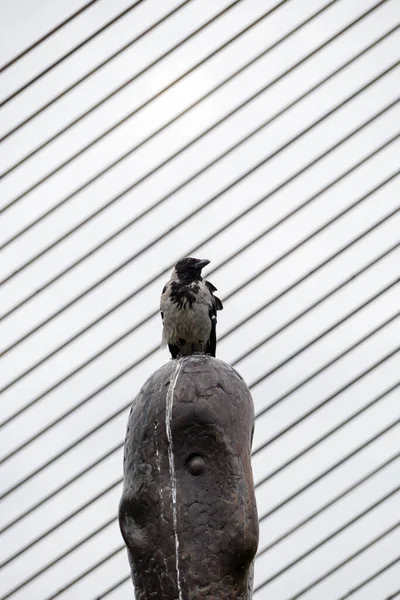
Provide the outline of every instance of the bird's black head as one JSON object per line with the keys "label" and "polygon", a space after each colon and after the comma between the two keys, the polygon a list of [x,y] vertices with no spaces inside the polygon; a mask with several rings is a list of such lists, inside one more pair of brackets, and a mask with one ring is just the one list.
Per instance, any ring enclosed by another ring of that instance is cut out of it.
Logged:
{"label": "bird's black head", "polygon": [[204,267],[211,262],[207,259],[199,259],[188,257],[176,262],[175,269],[180,279],[190,281],[197,281],[201,279],[201,272]]}

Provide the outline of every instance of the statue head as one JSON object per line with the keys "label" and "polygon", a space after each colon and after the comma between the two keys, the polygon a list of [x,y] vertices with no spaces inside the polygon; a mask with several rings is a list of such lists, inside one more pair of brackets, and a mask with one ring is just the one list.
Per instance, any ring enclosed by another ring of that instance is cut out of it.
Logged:
{"label": "statue head", "polygon": [[137,599],[144,600],[157,597],[167,600],[209,599],[246,600],[251,597],[252,565],[258,542],[258,522],[250,458],[254,413],[252,398],[244,381],[232,367],[217,359],[198,355],[170,361],[147,380],[134,402],[129,417],[124,456],[124,487],[119,509],[120,527],[127,547]]}

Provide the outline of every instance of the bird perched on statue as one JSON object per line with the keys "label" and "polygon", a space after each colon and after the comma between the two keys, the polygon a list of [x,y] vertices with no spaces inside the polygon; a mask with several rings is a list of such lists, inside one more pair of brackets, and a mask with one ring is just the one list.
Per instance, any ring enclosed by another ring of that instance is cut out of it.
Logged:
{"label": "bird perched on statue", "polygon": [[163,325],[162,346],[168,345],[172,358],[199,353],[208,354],[215,357],[216,349],[216,334],[217,312],[223,308],[221,300],[213,294],[217,288],[211,283],[203,279],[201,275],[202,269],[211,261],[187,257],[176,263],[169,280],[162,290],[160,308]]}

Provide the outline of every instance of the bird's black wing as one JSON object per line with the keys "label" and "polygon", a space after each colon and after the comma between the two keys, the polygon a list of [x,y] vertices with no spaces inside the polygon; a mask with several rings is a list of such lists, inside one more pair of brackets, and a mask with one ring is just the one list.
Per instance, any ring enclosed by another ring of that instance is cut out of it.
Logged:
{"label": "bird's black wing", "polygon": [[205,283],[210,291],[212,296],[214,300],[215,307],[215,311],[221,310],[223,309],[223,305],[220,299],[216,296],[215,296],[213,292],[218,290],[217,289],[211,282],[207,281],[205,281]]}
{"label": "bird's black wing", "polygon": [[222,310],[223,306],[221,301],[213,292],[218,290],[210,281],[204,281],[211,293],[212,299],[212,304],[210,308],[209,314],[212,324],[210,336],[205,348],[206,354],[210,354],[211,356],[215,357],[216,353],[216,328],[217,318],[216,314],[218,310]]}

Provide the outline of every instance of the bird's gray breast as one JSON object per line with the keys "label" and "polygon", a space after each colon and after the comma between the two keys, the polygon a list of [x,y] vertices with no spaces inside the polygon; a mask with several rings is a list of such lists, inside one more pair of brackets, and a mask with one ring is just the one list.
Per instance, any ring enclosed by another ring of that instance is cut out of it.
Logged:
{"label": "bird's gray breast", "polygon": [[172,344],[176,343],[179,339],[183,339],[188,342],[193,342],[200,341],[204,343],[209,339],[211,328],[210,310],[212,305],[212,299],[211,294],[206,285],[201,281],[183,285],[175,281],[168,284],[165,291],[162,295],[160,307],[163,314],[164,325],[163,334],[163,342]]}

